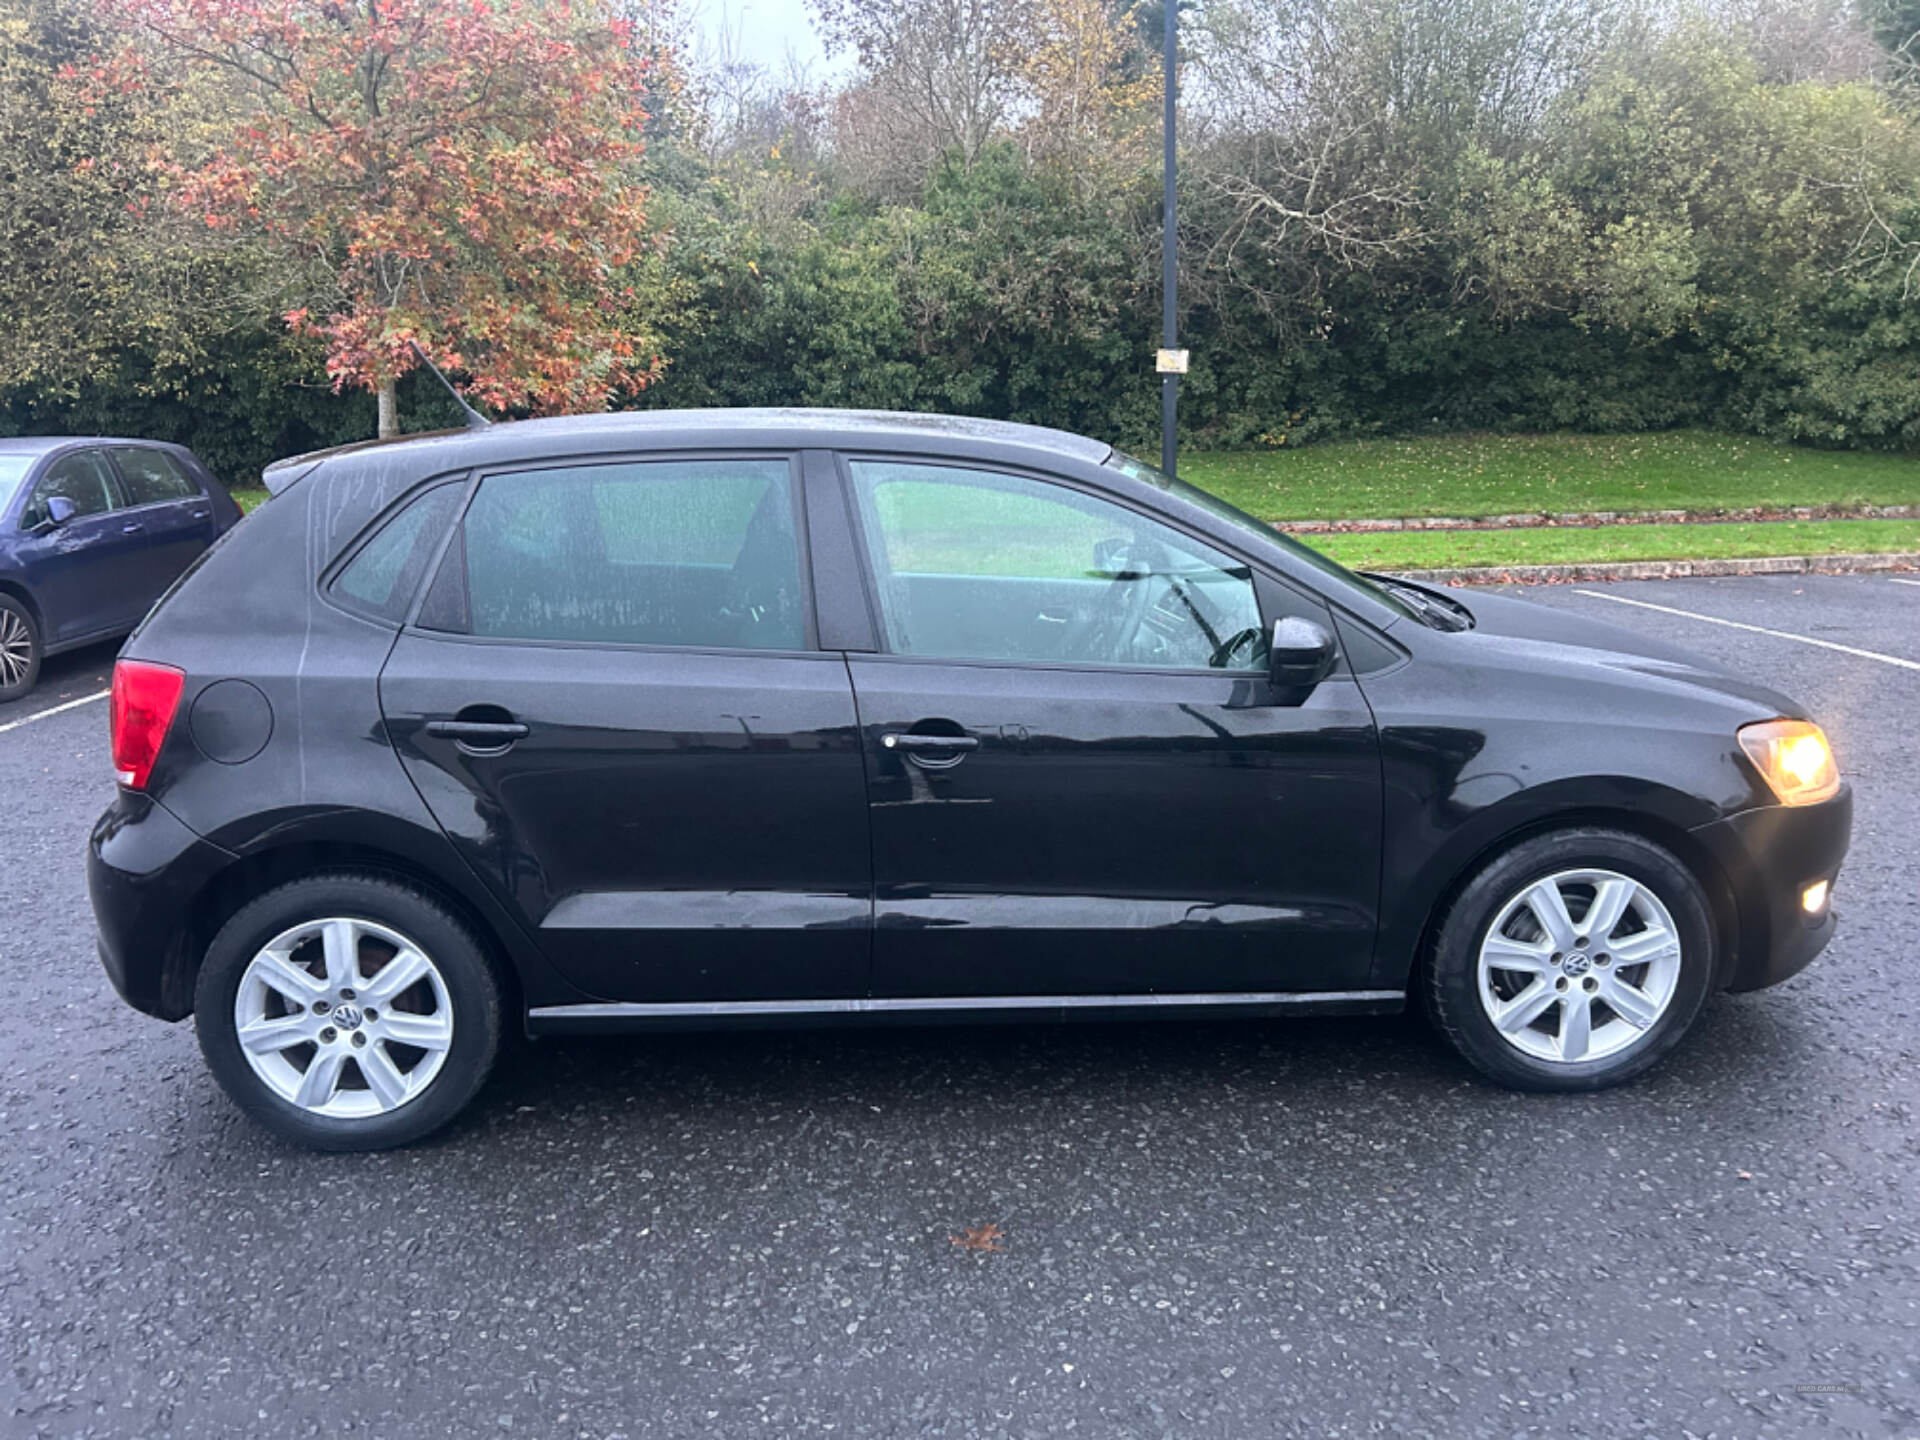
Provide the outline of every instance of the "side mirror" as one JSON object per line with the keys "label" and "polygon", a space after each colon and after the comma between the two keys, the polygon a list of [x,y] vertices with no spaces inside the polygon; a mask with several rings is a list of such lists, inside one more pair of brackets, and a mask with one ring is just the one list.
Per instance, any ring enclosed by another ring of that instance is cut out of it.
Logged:
{"label": "side mirror", "polygon": [[1337,655],[1334,638],[1323,625],[1301,617],[1284,617],[1275,622],[1270,653],[1270,679],[1276,688],[1295,691],[1308,691],[1321,682],[1333,668]]}
{"label": "side mirror", "polygon": [[77,508],[73,500],[66,496],[55,495],[47,500],[47,528],[57,529],[65,525],[74,518]]}

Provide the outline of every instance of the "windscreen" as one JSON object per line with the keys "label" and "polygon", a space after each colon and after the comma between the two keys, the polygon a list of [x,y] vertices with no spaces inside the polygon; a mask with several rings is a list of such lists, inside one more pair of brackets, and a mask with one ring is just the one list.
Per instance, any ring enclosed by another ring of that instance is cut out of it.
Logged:
{"label": "windscreen", "polygon": [[1331,584],[1331,598],[1339,599],[1341,591],[1357,592],[1374,605],[1383,606],[1405,617],[1414,613],[1387,589],[1349,570],[1288,535],[1251,516],[1206,491],[1166,475],[1163,471],[1116,450],[1105,463],[1132,478],[1155,486],[1199,506],[1233,526],[1270,543],[1276,543],[1300,561],[1314,569]]}
{"label": "windscreen", "polygon": [[37,457],[23,454],[0,454],[0,506],[10,502],[19,483],[31,468]]}

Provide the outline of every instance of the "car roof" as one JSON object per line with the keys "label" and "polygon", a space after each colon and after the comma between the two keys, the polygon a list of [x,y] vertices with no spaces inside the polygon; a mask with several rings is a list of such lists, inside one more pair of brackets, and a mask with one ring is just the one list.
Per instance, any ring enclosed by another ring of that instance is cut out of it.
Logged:
{"label": "car roof", "polygon": [[42,455],[72,444],[89,442],[105,443],[98,437],[62,436],[21,436],[0,438],[0,453]]}
{"label": "car roof", "polygon": [[0,436],[0,450],[13,454],[44,455],[51,449],[59,449],[65,445],[160,445],[166,449],[180,449],[170,440],[149,440],[143,436]]}
{"label": "car roof", "polygon": [[164,448],[172,450],[181,448],[172,442],[136,437],[124,437],[89,435],[31,436],[0,437],[0,453],[15,454],[44,455],[63,448],[80,445],[135,445]]}
{"label": "car roof", "polygon": [[630,444],[642,448],[698,447],[712,444],[776,447],[877,448],[930,440],[974,442],[1013,446],[1099,464],[1112,453],[1111,445],[1069,432],[999,420],[905,412],[793,408],[630,411],[526,420],[363,442],[285,459],[266,467],[268,489],[278,491],[328,458],[378,450],[382,460],[416,458],[431,469],[486,465],[575,449],[582,451],[616,450]]}

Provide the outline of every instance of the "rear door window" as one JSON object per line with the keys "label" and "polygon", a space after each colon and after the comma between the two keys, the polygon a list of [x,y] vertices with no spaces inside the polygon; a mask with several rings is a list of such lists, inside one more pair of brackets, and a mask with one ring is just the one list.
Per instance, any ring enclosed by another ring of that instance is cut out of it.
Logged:
{"label": "rear door window", "polygon": [[113,452],[132,506],[137,506],[203,497],[200,488],[173,457],[161,451],[144,447],[116,447]]}
{"label": "rear door window", "polygon": [[621,462],[501,473],[483,479],[467,511],[460,536],[423,609],[422,624],[501,639],[799,651],[809,644],[789,461],[781,458],[724,458],[706,460]]}

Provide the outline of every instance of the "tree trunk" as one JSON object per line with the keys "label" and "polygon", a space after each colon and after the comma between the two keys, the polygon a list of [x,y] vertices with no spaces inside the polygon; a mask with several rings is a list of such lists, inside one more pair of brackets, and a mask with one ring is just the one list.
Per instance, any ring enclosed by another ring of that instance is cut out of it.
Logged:
{"label": "tree trunk", "polygon": [[381,379],[377,392],[377,436],[383,439],[397,436],[400,432],[397,415],[396,382],[392,376]]}

